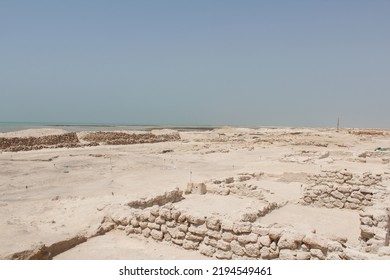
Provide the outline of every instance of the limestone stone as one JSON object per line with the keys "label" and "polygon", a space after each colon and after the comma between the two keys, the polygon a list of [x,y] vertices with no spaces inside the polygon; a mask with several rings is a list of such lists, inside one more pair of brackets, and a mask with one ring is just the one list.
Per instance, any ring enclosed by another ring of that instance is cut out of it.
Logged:
{"label": "limestone stone", "polygon": [[184,224],[180,224],[177,228],[178,230],[184,232],[185,234],[188,230],[188,225]]}
{"label": "limestone stone", "polygon": [[215,230],[219,231],[221,227],[221,222],[219,218],[212,216],[207,218],[206,223],[207,228],[212,229],[210,230]]}
{"label": "limestone stone", "polygon": [[192,232],[187,232],[185,237],[187,240],[196,241],[194,242],[199,242],[203,241],[204,237],[202,236],[200,236],[196,234],[190,233]]}
{"label": "limestone stone", "polygon": [[205,218],[204,216],[196,215],[187,215],[187,219],[191,224],[200,225],[204,224],[205,222]]}
{"label": "limestone stone", "polygon": [[158,240],[162,240],[164,236],[162,232],[157,230],[153,229],[150,234],[151,235],[153,239]]}
{"label": "limestone stone", "polygon": [[182,246],[184,242],[184,239],[180,239],[172,238],[171,242],[172,240],[172,244],[173,243],[177,245]]}
{"label": "limestone stone", "polygon": [[324,238],[311,233],[309,234],[305,234],[307,235],[303,238],[303,242],[308,245],[311,249],[315,249],[326,250],[327,248],[327,240],[324,239]]}
{"label": "limestone stone", "polygon": [[384,246],[386,247],[380,247],[378,250],[378,255],[382,257],[383,256],[390,256],[390,247],[388,246]]}
{"label": "limestone stone", "polygon": [[225,241],[230,242],[236,238],[237,237],[230,232],[225,232],[223,233],[222,234],[222,239]]}
{"label": "limestone stone", "polygon": [[220,239],[222,238],[222,234],[218,231],[212,230],[208,230],[206,234],[208,234],[206,235],[215,239]]}
{"label": "limestone stone", "polygon": [[133,218],[131,221],[131,225],[134,227],[139,227],[139,223],[136,218]]}
{"label": "limestone stone", "polygon": [[207,245],[215,247],[217,247],[217,240],[210,238],[206,236],[204,239],[204,243]]}
{"label": "limestone stone", "polygon": [[331,252],[342,252],[343,250],[342,244],[336,241],[330,240],[327,245],[327,250]]}
{"label": "limestone stone", "polygon": [[269,232],[269,228],[264,227],[259,225],[252,225],[251,231],[256,234],[263,236],[268,236]]}
{"label": "limestone stone", "polygon": [[204,255],[211,257],[213,257],[214,254],[216,250],[215,248],[202,243],[202,244],[199,245],[199,252]]}
{"label": "limestone stone", "polygon": [[235,254],[239,256],[241,256],[245,255],[245,251],[243,247],[242,247],[238,241],[234,240],[233,240],[230,245],[231,245],[231,251]]}
{"label": "limestone stone", "polygon": [[333,203],[334,207],[336,207],[342,209],[344,207],[344,203],[343,202],[339,200],[335,200]]}
{"label": "limestone stone", "polygon": [[344,198],[344,195],[340,192],[337,190],[331,192],[331,196],[335,197],[335,198],[340,200]]}
{"label": "limestone stone", "polygon": [[147,238],[150,237],[151,231],[149,228],[145,228],[142,230],[142,234]]}
{"label": "limestone stone", "polygon": [[279,239],[285,230],[282,228],[277,228],[273,227],[275,228],[270,228],[269,232],[269,236],[271,239],[276,241],[279,240]]}
{"label": "limestone stone", "polygon": [[134,233],[137,234],[141,234],[142,233],[142,229],[140,227],[136,227],[135,229],[134,227]]}
{"label": "limestone stone", "polygon": [[208,229],[203,225],[199,226],[191,225],[188,229],[189,232],[194,233],[200,235],[205,235],[207,233]]}
{"label": "limestone stone", "polygon": [[172,220],[168,221],[166,221],[166,223],[167,227],[174,228],[176,228],[178,225],[176,221]]}
{"label": "limestone stone", "polygon": [[156,216],[155,223],[160,224],[160,225],[165,224],[166,221],[159,216],[157,218]]}
{"label": "limestone stone", "polygon": [[259,247],[255,244],[246,244],[245,247],[245,251],[246,255],[248,255],[250,257],[259,257],[261,253],[260,254],[260,250]]}
{"label": "limestone stone", "polygon": [[176,209],[172,209],[171,212],[171,216],[174,220],[178,221],[178,220],[181,215],[181,211],[180,211]]}
{"label": "limestone stone", "polygon": [[346,186],[342,185],[344,186],[338,186],[337,189],[339,192],[344,193],[350,193],[352,190],[350,186]]}
{"label": "limestone stone", "polygon": [[228,220],[223,220],[221,223],[221,228],[225,231],[233,231],[233,229],[234,223]]}
{"label": "limestone stone", "polygon": [[148,224],[148,228],[152,229],[153,231],[153,229],[158,230],[160,230],[161,226],[158,224],[149,222]]}
{"label": "limestone stone", "polygon": [[147,228],[148,224],[148,222],[139,222],[139,226],[143,229]]}
{"label": "limestone stone", "polygon": [[237,222],[233,224],[233,232],[237,234],[248,233],[252,232],[251,231],[251,223],[249,222]]}
{"label": "limestone stone", "polygon": [[375,235],[375,229],[376,228],[365,225],[361,225],[360,228],[361,232],[360,235],[364,241],[365,240],[370,239],[374,237]]}
{"label": "limestone stone", "polygon": [[296,258],[296,252],[294,250],[286,249],[281,249],[279,252],[279,258],[282,260],[295,260]]}
{"label": "limestone stone", "polygon": [[230,251],[216,250],[215,257],[218,259],[231,259],[232,257],[232,252]]}
{"label": "limestone stone", "polygon": [[168,220],[172,220],[171,210],[170,212],[170,210],[165,208],[161,208],[159,212],[160,217],[165,220],[170,221]]}
{"label": "limestone stone", "polygon": [[222,240],[218,240],[220,241],[217,241],[217,246],[216,246],[217,248],[222,250],[227,251],[231,250],[231,246],[230,243],[226,242]]}
{"label": "limestone stone", "polygon": [[167,228],[168,229],[166,225],[161,225],[160,229],[163,233],[167,233],[168,232]]}
{"label": "limestone stone", "polygon": [[258,236],[256,234],[253,233],[240,235],[236,239],[241,243],[245,244],[250,243],[256,243],[258,238]]}
{"label": "limestone stone", "polygon": [[263,246],[268,247],[270,247],[271,243],[271,240],[269,236],[267,235],[265,236],[260,236],[258,239],[259,243]]}
{"label": "limestone stone", "polygon": [[310,252],[311,256],[314,257],[318,258],[319,260],[323,260],[325,259],[325,255],[323,253],[320,249],[311,249]]}
{"label": "limestone stone", "polygon": [[189,240],[186,239],[184,240],[182,245],[184,249],[190,250],[194,250],[198,249],[199,245],[199,242],[196,242]]}
{"label": "limestone stone", "polygon": [[280,238],[278,242],[278,247],[281,249],[289,249],[294,250],[298,248],[302,242],[303,238],[304,238],[304,234],[302,234],[294,232],[284,232]]}
{"label": "limestone stone", "polygon": [[172,236],[172,238],[178,239],[182,239],[185,238],[186,234],[184,232],[180,231],[176,228],[167,228],[168,233]]}
{"label": "limestone stone", "polygon": [[309,252],[299,251],[296,254],[296,259],[299,260],[310,260],[311,258],[311,254]]}

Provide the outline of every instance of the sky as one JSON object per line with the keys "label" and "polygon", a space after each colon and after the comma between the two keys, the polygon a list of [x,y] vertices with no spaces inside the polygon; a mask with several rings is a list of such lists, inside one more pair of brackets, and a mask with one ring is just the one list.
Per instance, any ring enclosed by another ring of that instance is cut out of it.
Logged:
{"label": "sky", "polygon": [[86,1],[0,0],[0,122],[42,122],[200,125],[335,127],[338,117],[343,127],[390,127],[390,1],[331,0],[327,1],[232,0],[140,0]]}

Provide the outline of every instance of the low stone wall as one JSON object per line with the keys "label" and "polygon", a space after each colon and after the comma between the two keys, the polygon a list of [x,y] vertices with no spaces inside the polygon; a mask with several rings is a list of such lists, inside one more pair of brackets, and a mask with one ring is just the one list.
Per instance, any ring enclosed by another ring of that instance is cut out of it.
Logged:
{"label": "low stone wall", "polygon": [[164,205],[168,203],[172,203],[177,202],[183,199],[183,191],[182,191],[177,188],[176,189],[172,191],[166,192],[164,194],[152,197],[144,198],[143,198],[129,202],[127,205],[133,208],[144,209],[144,208],[151,207],[155,205],[160,205],[158,206]]}
{"label": "low stone wall", "polygon": [[104,132],[100,131],[98,132],[94,132],[90,133],[83,137],[83,140],[90,142],[105,144],[110,145],[123,145],[134,144],[153,143],[171,141],[175,141],[180,140],[180,136],[178,133],[166,134],[162,134],[158,135],[151,133],[132,133],[132,134],[124,132]]}
{"label": "low stone wall", "polygon": [[360,228],[361,231],[360,236],[361,244],[366,252],[375,253],[382,247],[389,246],[390,224],[390,213],[389,209],[371,207],[359,212],[361,225]]}
{"label": "low stone wall", "polygon": [[381,174],[374,175],[370,173],[364,173],[360,176],[353,175],[352,173],[345,171],[322,171],[322,173],[317,175],[312,175],[308,178],[311,183],[305,188],[301,202],[303,204],[307,205],[311,204],[317,207],[356,209],[362,209],[368,206],[372,206],[374,197],[378,192],[377,186],[382,182],[382,178]]}
{"label": "low stone wall", "polygon": [[263,191],[256,186],[257,185],[252,185],[244,182],[253,179],[259,179],[264,173],[244,173],[239,175],[236,177],[230,177],[220,180],[212,180],[212,182],[206,182],[207,188],[207,192],[220,195],[225,195],[234,194],[240,196],[252,197],[259,199],[264,199]]}
{"label": "low stone wall", "polygon": [[18,137],[4,138],[0,138],[0,150],[13,152],[18,151],[25,151],[41,149],[46,148],[51,148],[74,147],[79,147],[80,143],[76,133],[72,132],[59,135],[55,135],[36,137]]}
{"label": "low stone wall", "polygon": [[128,215],[116,216],[104,219],[103,228],[117,228],[125,231],[129,235],[133,234],[174,244],[188,250],[198,250],[201,254],[219,259],[298,259],[302,260],[317,259],[346,259],[350,257],[344,252],[345,240],[331,240],[313,233],[301,233],[289,228],[262,225],[258,223],[244,222],[234,222],[215,215],[206,217],[194,214],[178,209],[172,203],[162,206],[154,206],[143,209],[129,209]]}

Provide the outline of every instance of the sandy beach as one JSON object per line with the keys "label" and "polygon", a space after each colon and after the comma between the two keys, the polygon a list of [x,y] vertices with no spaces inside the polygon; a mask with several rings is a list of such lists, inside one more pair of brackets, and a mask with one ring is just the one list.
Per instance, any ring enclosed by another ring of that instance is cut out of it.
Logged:
{"label": "sandy beach", "polygon": [[341,129],[281,128],[237,128],[225,127],[201,131],[180,131],[169,129],[146,131],[70,132],[60,129],[32,129],[0,134],[0,259],[279,259],[390,259],[389,235],[390,227],[390,131],[375,129]]}

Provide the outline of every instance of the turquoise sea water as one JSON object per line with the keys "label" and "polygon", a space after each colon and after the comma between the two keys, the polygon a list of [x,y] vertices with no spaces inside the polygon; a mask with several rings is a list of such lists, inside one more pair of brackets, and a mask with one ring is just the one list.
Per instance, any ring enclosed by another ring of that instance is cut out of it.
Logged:
{"label": "turquoise sea water", "polygon": [[0,122],[0,132],[9,132],[22,130],[26,129],[47,128],[56,128],[65,130],[70,132],[87,131],[99,131],[122,130],[133,130],[148,131],[154,129],[164,129],[164,128],[180,130],[211,130],[219,126],[185,126],[163,125],[139,125],[117,124],[94,124],[72,123],[55,123],[21,122]]}

